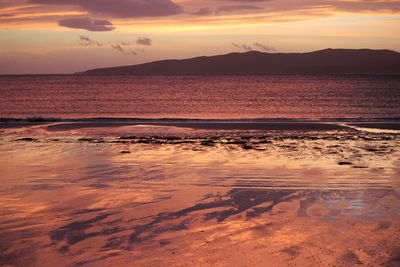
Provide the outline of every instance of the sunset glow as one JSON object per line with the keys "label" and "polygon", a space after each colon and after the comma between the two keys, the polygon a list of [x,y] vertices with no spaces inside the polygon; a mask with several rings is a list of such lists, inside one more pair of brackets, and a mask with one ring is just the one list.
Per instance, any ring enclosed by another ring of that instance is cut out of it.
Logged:
{"label": "sunset glow", "polygon": [[[79,1],[75,4],[65,0],[50,1],[46,0],[1,0],[0,5],[0,58],[0,73],[70,73],[96,67],[105,67],[123,65],[130,65],[163,59],[192,57],[206,55],[225,54],[231,52],[243,52],[248,49],[263,51],[262,47],[274,48],[266,52],[307,52],[330,47],[335,48],[363,48],[400,50],[400,3],[396,1],[306,1],[283,0],[265,1],[234,0],[204,1],[187,0],[175,1],[166,0],[140,1],[125,1],[91,0]],[[142,45],[135,42],[142,36],[152,40],[151,45]],[[82,42],[81,37],[92,40],[88,42]],[[262,45],[255,48],[255,42]]]}
{"label": "sunset glow", "polygon": [[8,0],[0,0],[0,266],[166,267],[191,266],[195,267],[390,266],[400,265],[400,0]]}

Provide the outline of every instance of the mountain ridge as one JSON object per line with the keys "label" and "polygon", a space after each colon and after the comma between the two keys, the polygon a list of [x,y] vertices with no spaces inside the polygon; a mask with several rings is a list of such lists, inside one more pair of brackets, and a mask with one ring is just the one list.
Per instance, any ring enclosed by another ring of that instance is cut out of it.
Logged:
{"label": "mountain ridge", "polygon": [[185,59],[170,59],[150,62],[141,64],[115,67],[91,69],[80,74],[99,75],[122,75],[126,74],[139,75],[177,75],[216,74],[220,75],[227,74],[400,74],[400,53],[392,50],[352,49],[336,49],[329,48],[325,49],[304,53],[271,53],[256,51],[250,51],[242,53],[235,52],[222,55],[208,56],[202,56]]}

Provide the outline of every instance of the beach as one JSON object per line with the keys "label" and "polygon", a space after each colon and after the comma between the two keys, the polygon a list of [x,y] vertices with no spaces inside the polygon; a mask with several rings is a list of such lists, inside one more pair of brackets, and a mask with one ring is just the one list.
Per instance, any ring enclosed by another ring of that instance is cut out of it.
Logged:
{"label": "beach", "polygon": [[160,123],[104,122],[66,122],[26,123],[3,123],[0,128],[1,207],[1,250],[0,263],[4,265],[29,266],[193,266],[351,266],[358,264],[373,266],[397,266],[400,260],[399,233],[400,227],[400,171],[399,134],[395,122],[385,127],[362,123],[268,122],[257,123],[207,122],[164,122]]}
{"label": "beach", "polygon": [[400,267],[400,0],[283,1],[243,0],[195,1],[191,0],[0,0],[0,267],[331,267]]}
{"label": "beach", "polygon": [[196,1],[192,0],[0,0],[0,267],[326,267],[400,267],[400,0],[285,1],[247,0]]}

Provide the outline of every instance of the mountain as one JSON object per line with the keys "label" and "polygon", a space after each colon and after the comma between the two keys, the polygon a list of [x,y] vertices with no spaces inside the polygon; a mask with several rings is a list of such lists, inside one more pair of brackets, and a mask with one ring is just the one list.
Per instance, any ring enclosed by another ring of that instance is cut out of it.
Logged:
{"label": "mountain", "polygon": [[205,56],[188,59],[174,60],[165,60],[136,65],[106,68],[94,69],[83,72],[83,74],[90,74],[99,75],[108,74],[112,75],[127,74],[145,75],[158,74],[271,74],[400,74],[400,53],[391,50],[349,49],[325,49],[323,50],[306,53],[267,53],[256,51],[251,51],[243,53],[232,53],[224,55],[211,56],[207,57]]}

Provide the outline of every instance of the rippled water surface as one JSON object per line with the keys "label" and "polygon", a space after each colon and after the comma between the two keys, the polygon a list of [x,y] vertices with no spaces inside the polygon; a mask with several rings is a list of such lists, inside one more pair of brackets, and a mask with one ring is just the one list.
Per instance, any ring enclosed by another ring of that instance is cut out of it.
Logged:
{"label": "rippled water surface", "polygon": [[24,118],[29,117],[84,118],[90,117],[189,118],[217,119],[236,118],[389,118],[398,117],[400,113],[400,76],[357,76],[347,75],[341,76],[274,75],[270,76],[0,76],[0,90],[1,98],[0,117]]}
{"label": "rippled water surface", "polygon": [[[295,130],[258,132],[241,130],[218,131],[162,126],[136,125],[85,128],[81,123],[69,129],[62,123],[3,129],[0,136],[0,264],[20,266],[185,266],[308,266],[352,266],[360,264],[371,266],[396,266],[400,256],[400,168],[400,140],[398,134],[361,132],[354,129],[346,129],[319,131],[301,131]],[[164,136],[139,135],[144,132],[170,133]]]}

